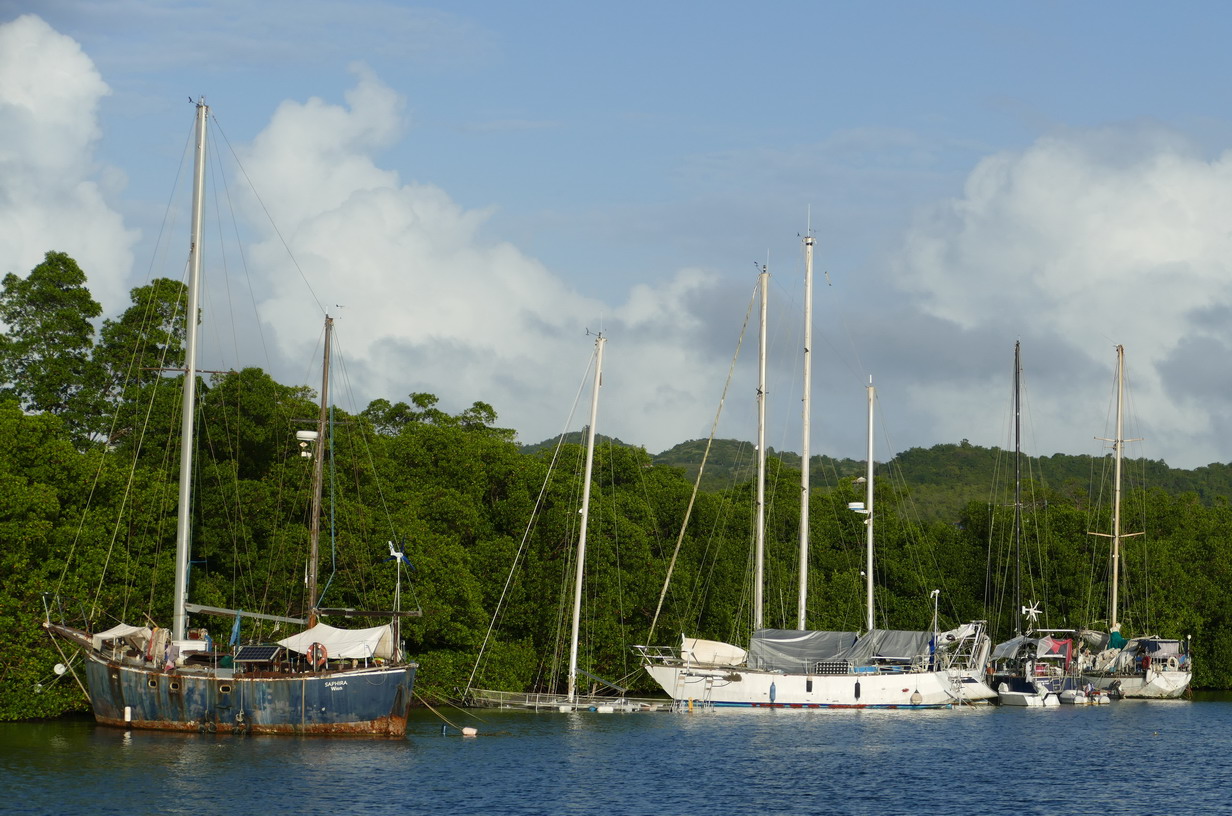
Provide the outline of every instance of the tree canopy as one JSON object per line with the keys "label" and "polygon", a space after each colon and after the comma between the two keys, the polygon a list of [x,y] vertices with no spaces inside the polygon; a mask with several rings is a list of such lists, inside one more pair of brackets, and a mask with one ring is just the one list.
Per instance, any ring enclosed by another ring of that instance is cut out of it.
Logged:
{"label": "tree canopy", "polygon": [[[50,252],[28,278],[6,277],[0,307],[6,330],[0,338],[0,534],[0,719],[53,715],[85,704],[71,672],[57,677],[52,666],[73,661],[39,627],[48,610],[104,628],[119,620],[169,622],[176,493],[178,401],[184,325],[182,285],[162,280],[133,290],[131,307],[93,332],[99,313],[75,261]],[[556,444],[520,448],[487,402],[451,414],[432,394],[417,393],[395,402],[380,398],[352,414],[334,410],[321,581],[331,607],[386,608],[399,583],[388,545],[405,553],[414,568],[401,591],[424,612],[402,632],[421,665],[418,688],[426,696],[457,697],[484,651],[475,682],[509,690],[548,690],[561,683],[582,492],[580,434]],[[294,437],[314,411],[310,387],[280,384],[259,368],[221,374],[202,384],[190,597],[201,604],[288,614],[303,610],[310,467]],[[961,444],[907,451],[879,468],[877,487],[877,611],[879,626],[922,629],[931,623],[930,592],[941,588],[942,625],[986,618],[999,636],[1011,627],[1007,502],[991,490],[1000,451]],[[1232,687],[1232,591],[1232,466],[1218,465],[1185,473],[1142,462],[1136,470],[1158,487],[1127,492],[1124,518],[1144,536],[1126,540],[1122,619],[1130,632],[1193,638],[1198,687]],[[645,641],[690,497],[698,442],[660,456],[601,436],[595,460],[584,598],[582,668],[640,692],[653,690],[629,648]],[[682,632],[736,642],[749,637],[749,559],[754,495],[749,451],[723,440],[706,472],[716,475],[694,504],[655,637],[668,642]],[[1107,528],[1107,507],[1078,480],[1102,465],[1101,459],[1034,459],[1024,516],[1026,589],[1054,627],[1096,625],[1107,619],[1107,540],[1089,534]],[[863,521],[846,504],[862,498],[861,463],[816,457],[810,519],[809,624],[815,628],[860,629],[863,617]],[[768,482],[766,624],[794,627],[800,459],[771,455]],[[246,638],[281,638],[273,623],[245,622]],[[202,619],[218,641],[228,641],[230,621]]]}

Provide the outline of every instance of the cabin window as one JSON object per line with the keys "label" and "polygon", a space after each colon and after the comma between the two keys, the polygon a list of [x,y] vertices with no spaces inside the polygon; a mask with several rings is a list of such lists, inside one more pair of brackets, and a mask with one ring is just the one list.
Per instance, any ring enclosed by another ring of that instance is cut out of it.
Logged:
{"label": "cabin window", "polygon": [[813,681],[810,677],[810,679],[806,679],[806,693],[811,693],[813,690]]}

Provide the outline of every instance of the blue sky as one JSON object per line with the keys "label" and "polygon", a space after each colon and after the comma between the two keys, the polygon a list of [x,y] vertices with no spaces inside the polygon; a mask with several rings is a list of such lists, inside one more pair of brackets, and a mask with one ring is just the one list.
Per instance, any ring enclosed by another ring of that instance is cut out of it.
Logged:
{"label": "blue sky", "polygon": [[[1228,372],[1232,189],[1225,11],[1221,4],[740,3],[264,2],[0,2],[0,171],[0,256],[6,272],[26,273],[49,248],[67,251],[80,261],[108,315],[118,313],[164,254],[172,259],[152,273],[179,276],[178,232],[154,249],[193,114],[188,98],[204,95],[321,302],[341,305],[339,327],[358,400],[431,391],[453,412],[484,399],[528,442],[561,430],[591,349],[584,330],[602,327],[609,337],[600,430],[655,451],[708,432],[760,262],[770,261],[772,296],[771,445],[798,451],[801,235],[810,217],[818,245],[816,310],[814,452],[862,457],[865,380],[877,381],[885,430],[878,454],[944,441],[1007,445],[1012,344],[1022,339],[1028,384],[1029,453],[1097,453],[1108,410],[1115,344],[1126,344],[1141,454],[1184,467],[1232,459]],[[270,369],[285,382],[305,381],[321,310],[289,290],[299,277],[273,256],[281,241],[253,218],[252,286]],[[754,356],[746,343],[720,435],[752,438]],[[217,351],[218,366],[248,363]]]}

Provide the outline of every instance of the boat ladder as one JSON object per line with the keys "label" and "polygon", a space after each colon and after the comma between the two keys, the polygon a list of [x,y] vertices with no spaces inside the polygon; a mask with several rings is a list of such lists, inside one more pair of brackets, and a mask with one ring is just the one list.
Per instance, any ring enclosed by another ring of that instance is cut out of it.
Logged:
{"label": "boat ladder", "polygon": [[712,698],[712,692],[714,681],[714,677],[707,677],[704,682],[703,695],[699,698],[679,699],[675,701],[674,710],[682,712],[707,711],[713,710],[714,706]]}
{"label": "boat ladder", "polygon": [[966,697],[966,691],[963,672],[959,669],[949,668],[947,672],[948,679],[952,695],[958,705],[966,705],[971,703]]}

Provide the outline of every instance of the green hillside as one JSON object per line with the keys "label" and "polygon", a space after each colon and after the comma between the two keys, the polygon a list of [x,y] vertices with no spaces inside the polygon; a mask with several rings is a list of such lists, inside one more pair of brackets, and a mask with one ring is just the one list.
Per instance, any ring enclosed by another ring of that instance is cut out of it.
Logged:
{"label": "green hillside", "polygon": [[[900,453],[887,463],[878,463],[878,479],[889,479],[905,491],[915,512],[924,520],[957,521],[971,501],[986,503],[1013,480],[1013,452],[963,442],[940,444],[927,448],[914,447]],[[1161,460],[1133,459],[1124,461],[1124,477],[1128,486],[1161,488],[1173,495],[1195,493],[1202,504],[1209,506],[1218,499],[1232,499],[1232,465],[1215,463],[1191,470],[1172,468]],[[1048,457],[1022,456],[1022,478],[1027,485],[1057,491],[1074,497],[1098,491],[1110,458],[1056,453]],[[754,478],[755,450],[751,443],[730,439],[714,440],[702,483],[702,490],[722,490]],[[858,475],[865,469],[865,462],[819,455],[811,458],[811,482],[818,491],[826,492],[842,478]],[[655,464],[681,468],[690,481],[695,479],[706,448],[706,440],[693,440],[679,444],[653,457]],[[767,455],[789,468],[799,469],[800,456],[792,452],[777,452],[770,448]]]}

